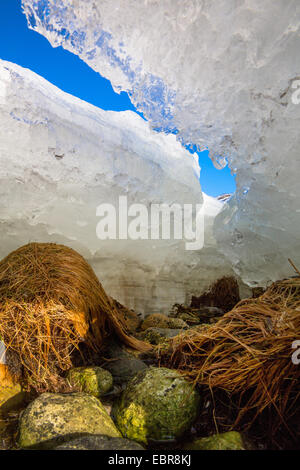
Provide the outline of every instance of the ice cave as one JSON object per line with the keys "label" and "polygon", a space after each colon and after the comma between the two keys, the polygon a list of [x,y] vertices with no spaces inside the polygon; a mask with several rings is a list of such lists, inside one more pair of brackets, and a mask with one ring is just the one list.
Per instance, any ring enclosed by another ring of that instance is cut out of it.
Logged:
{"label": "ice cave", "polygon": [[[30,69],[0,57],[0,412],[11,398],[35,390],[37,396],[19,416],[18,435],[11,438],[17,448],[69,448],[70,442],[51,440],[83,432],[83,448],[113,448],[141,450],[168,443],[183,449],[245,449],[240,433],[248,432],[257,448],[299,448],[300,278],[300,0],[19,0],[26,29],[45,41],[52,51],[59,46],[111,84],[115,93],[125,92],[136,112],[104,110],[63,90]],[[214,197],[201,190],[202,175],[198,155],[207,150],[215,168],[221,170],[228,166],[237,183],[235,192]],[[225,281],[231,283],[226,305],[210,302],[223,288]]]}

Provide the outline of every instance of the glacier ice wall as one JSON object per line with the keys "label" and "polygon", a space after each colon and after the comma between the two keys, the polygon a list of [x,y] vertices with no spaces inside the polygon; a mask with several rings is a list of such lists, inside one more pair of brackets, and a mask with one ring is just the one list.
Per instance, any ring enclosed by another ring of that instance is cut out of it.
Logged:
{"label": "glacier ice wall", "polygon": [[[201,292],[219,273],[231,274],[231,268],[221,254],[217,252],[212,231],[213,219],[222,207],[221,203],[201,193],[198,162],[173,136],[155,133],[141,117],[130,111],[118,113],[102,110],[63,92],[31,71],[0,59],[0,258],[6,255],[12,250],[31,241],[45,241],[63,243],[76,249],[90,261],[107,292],[128,306],[144,313],[167,311],[176,302],[186,302],[192,294]],[[185,250],[184,240],[98,240],[95,229],[100,218],[95,215],[98,204],[109,203],[118,208],[119,196],[127,196],[129,205],[134,202],[143,203],[147,208],[152,203],[204,204],[206,232],[204,249],[199,252]]]}
{"label": "glacier ice wall", "polygon": [[176,128],[179,140],[197,145],[199,149],[209,148],[215,164],[221,167],[228,161],[231,168],[237,175],[237,190],[235,196],[217,218],[215,230],[219,245],[237,273],[249,284],[259,284],[291,274],[288,257],[300,265],[299,149],[300,105],[293,102],[294,86],[300,78],[300,4],[298,0],[185,0],[147,0],[139,2],[132,0],[23,0],[22,3],[30,26],[48,38],[53,46],[60,45],[77,54],[93,68],[111,80],[116,90],[128,90],[133,101],[154,126],[168,131]]}

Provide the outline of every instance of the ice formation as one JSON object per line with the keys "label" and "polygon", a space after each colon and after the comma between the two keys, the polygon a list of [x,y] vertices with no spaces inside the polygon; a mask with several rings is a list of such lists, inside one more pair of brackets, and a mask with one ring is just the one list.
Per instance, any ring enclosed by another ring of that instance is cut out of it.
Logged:
{"label": "ice formation", "polygon": [[[212,232],[213,221],[223,204],[201,193],[198,162],[176,139],[175,135],[165,135],[154,132],[146,121],[131,111],[121,113],[104,111],[61,91],[31,71],[5,61],[0,61],[0,187],[1,205],[0,216],[1,258],[14,249],[30,241],[51,241],[68,245],[76,249],[90,261],[108,293],[128,306],[144,313],[167,311],[176,302],[185,302],[193,294],[201,292],[216,277],[216,273],[227,274],[233,272],[222,255],[217,252]],[[204,204],[205,214],[205,248],[199,252],[185,250],[184,240],[99,240],[96,235],[96,229],[99,219],[95,213],[99,204],[108,203],[118,206],[119,196],[128,196],[128,203],[142,203],[147,207],[152,203]]]}
{"label": "ice formation", "polygon": [[48,38],[53,46],[60,45],[77,54],[93,68],[111,80],[115,90],[129,90],[134,102],[156,128],[178,131],[178,138],[201,148],[209,148],[216,165],[223,166],[227,161],[237,176],[237,192],[216,218],[215,229],[220,247],[235,271],[249,284],[259,284],[291,274],[288,257],[300,266],[299,207],[300,191],[299,178],[300,162],[299,153],[300,105],[296,89],[300,82],[300,4],[298,0],[209,0],[147,0],[138,2],[134,0],[23,0],[23,6],[30,26]]}

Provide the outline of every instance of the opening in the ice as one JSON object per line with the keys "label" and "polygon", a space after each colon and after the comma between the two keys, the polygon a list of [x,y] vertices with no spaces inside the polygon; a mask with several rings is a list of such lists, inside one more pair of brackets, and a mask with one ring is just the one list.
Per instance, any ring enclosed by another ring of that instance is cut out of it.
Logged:
{"label": "opening in the ice", "polygon": [[204,192],[208,195],[215,197],[225,196],[234,194],[236,188],[235,175],[231,171],[228,165],[221,169],[217,169],[214,165],[209,155],[209,151],[207,150],[198,153],[199,159],[199,164],[201,169],[200,178],[201,187]]}

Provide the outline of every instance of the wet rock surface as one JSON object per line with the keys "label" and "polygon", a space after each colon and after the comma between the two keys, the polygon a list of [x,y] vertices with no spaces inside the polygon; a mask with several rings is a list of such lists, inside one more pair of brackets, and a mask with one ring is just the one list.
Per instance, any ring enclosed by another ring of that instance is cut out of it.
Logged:
{"label": "wet rock surface", "polygon": [[165,440],[173,440],[179,437],[190,428],[198,412],[200,400],[200,396],[186,380],[176,371],[165,368],[160,368],[150,367],[150,368],[137,374],[130,382],[113,408],[112,413],[118,428],[124,437],[146,444],[149,439],[160,441]]}
{"label": "wet rock surface", "polygon": [[136,442],[128,440],[123,438],[111,437],[103,435],[87,435],[78,437],[70,436],[65,436],[65,442],[55,447],[54,450],[145,450],[142,446]]}
{"label": "wet rock surface", "polygon": [[232,431],[224,433],[221,434],[217,434],[207,437],[197,439],[190,443],[185,445],[184,448],[186,450],[245,450],[245,445],[242,436],[239,432]]}
{"label": "wet rock surface", "polygon": [[82,392],[90,394],[96,397],[100,397],[104,395],[112,389],[113,385],[113,378],[110,372],[102,368],[98,367],[91,367],[82,367],[74,368],[69,371],[67,375],[67,379],[70,385]]}
{"label": "wet rock surface", "polygon": [[20,418],[19,429],[18,443],[21,448],[28,448],[51,449],[59,444],[63,436],[76,433],[101,434],[113,437],[120,437],[120,433],[117,429],[101,403],[97,398],[83,393],[61,394],[56,394],[44,393],[31,403],[22,414]]}
{"label": "wet rock surface", "polygon": [[161,328],[157,328],[151,327],[153,328],[149,328],[145,331],[139,335],[139,338],[150,343],[154,345],[157,345],[163,343],[167,340],[172,338],[180,334],[182,331],[181,329]]}
{"label": "wet rock surface", "polygon": [[179,304],[175,304],[170,312],[170,316],[175,319],[180,319],[186,322],[190,326],[197,325],[203,323],[214,323],[220,319],[224,315],[224,311],[220,308],[212,306],[202,306],[198,308],[187,307]]}
{"label": "wet rock surface", "polygon": [[146,363],[128,352],[122,347],[115,342],[111,342],[103,352],[103,355],[105,359],[103,363],[103,367],[110,372],[113,378],[114,384],[119,385],[124,385],[131,379],[139,372],[145,370],[147,367]]}

